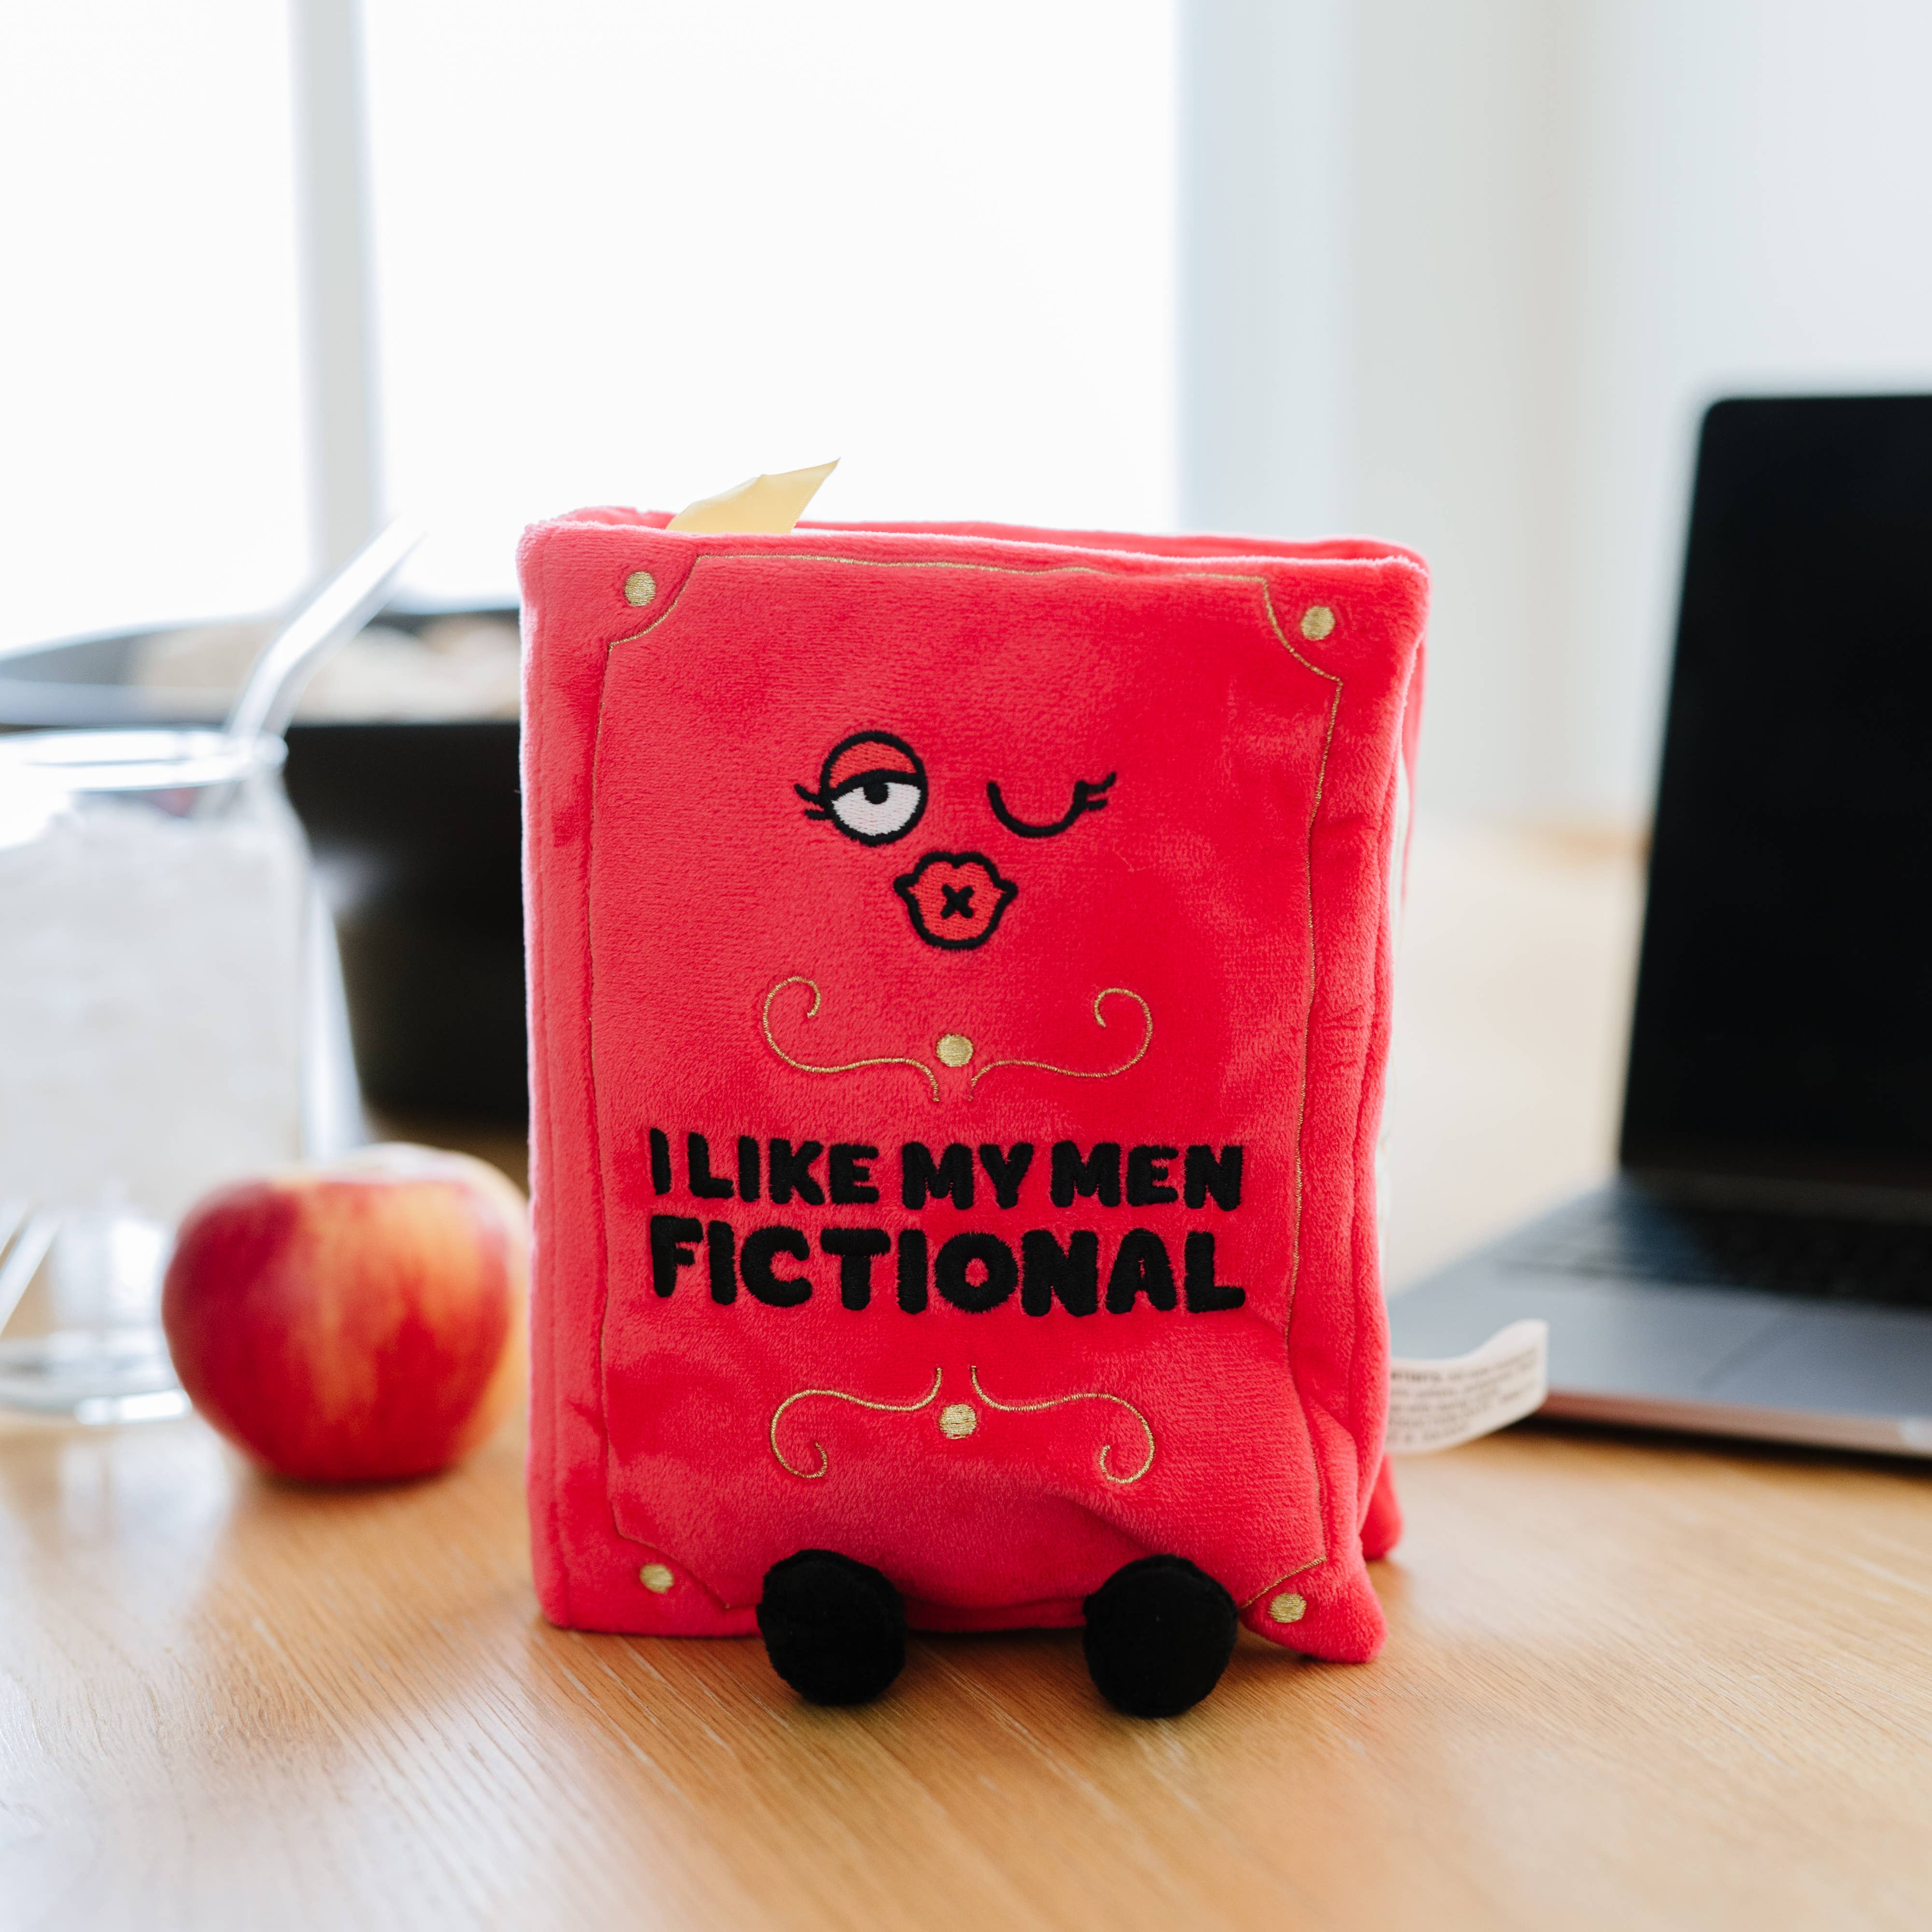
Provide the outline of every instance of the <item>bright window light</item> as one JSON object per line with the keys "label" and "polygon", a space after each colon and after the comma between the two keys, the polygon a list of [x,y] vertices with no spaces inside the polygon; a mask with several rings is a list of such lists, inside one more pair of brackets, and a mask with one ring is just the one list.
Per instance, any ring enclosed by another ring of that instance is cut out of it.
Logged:
{"label": "bright window light", "polygon": [[439,601],[508,596],[517,534],[532,518],[598,501],[675,508],[757,472],[843,458],[814,509],[827,518],[979,517],[1095,526],[1166,526],[1174,518],[1174,25],[1171,0],[988,0],[968,10],[880,0],[741,0],[729,8],[608,0],[371,0],[365,13],[382,431],[390,500],[432,526],[411,588]]}
{"label": "bright window light", "polygon": [[[995,0],[964,12],[852,0],[814,8],[746,0],[728,9],[619,0],[364,0],[380,446],[387,500],[433,528],[408,589],[437,602],[508,598],[517,534],[530,519],[597,500],[675,506],[759,470],[844,458],[815,508],[829,517],[966,517],[1160,528],[1174,520],[1174,0]],[[310,568],[287,8],[254,0],[92,1],[22,13],[0,72],[0,164],[14,186],[0,220],[11,290],[1,322],[0,506],[14,557],[0,644],[273,607]]]}
{"label": "bright window light", "polygon": [[282,7],[254,0],[87,0],[87,4],[10,8],[0,78],[0,244],[8,290],[0,316],[0,518],[8,563],[0,645],[268,605],[285,597],[307,570],[287,24]]}

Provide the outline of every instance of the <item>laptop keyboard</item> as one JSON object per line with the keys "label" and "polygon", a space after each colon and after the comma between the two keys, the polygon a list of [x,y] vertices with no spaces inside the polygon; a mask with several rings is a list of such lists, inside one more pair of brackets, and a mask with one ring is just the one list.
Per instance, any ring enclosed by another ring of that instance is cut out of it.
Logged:
{"label": "laptop keyboard", "polygon": [[1628,1192],[1595,1198],[1586,1215],[1531,1233],[1504,1256],[1505,1265],[1595,1276],[1738,1288],[1816,1298],[1932,1307],[1932,1224],[1796,1216],[1747,1209],[1664,1203]]}

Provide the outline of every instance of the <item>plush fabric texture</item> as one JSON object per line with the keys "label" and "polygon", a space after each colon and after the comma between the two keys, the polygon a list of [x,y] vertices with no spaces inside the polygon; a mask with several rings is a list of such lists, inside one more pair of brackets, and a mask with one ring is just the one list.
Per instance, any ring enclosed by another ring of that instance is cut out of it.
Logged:
{"label": "plush fabric texture", "polygon": [[671,533],[659,514],[602,508],[533,527],[520,552],[528,652],[524,755],[536,1231],[530,1489],[537,1587],[548,1616],[577,1628],[667,1634],[749,1634],[767,1570],[800,1549],[828,1550],[882,1572],[925,1630],[1078,1624],[1084,1600],[1138,1557],[1177,1554],[1216,1580],[1262,1636],[1322,1658],[1366,1659],[1384,1635],[1363,1554],[1387,1548],[1397,1520],[1381,1458],[1388,1384],[1373,1180],[1390,1009],[1390,935],[1419,710],[1426,575],[1414,556],[1385,545],[937,526],[802,525],[787,536]]}
{"label": "plush fabric texture", "polygon": [[784,1559],[767,1572],[757,1612],[759,1630],[776,1674],[809,1702],[835,1706],[865,1702],[882,1694],[904,1668],[907,1620],[903,1600],[883,1573],[836,1552],[806,1549]]}
{"label": "plush fabric texture", "polygon": [[1234,1600],[1221,1586],[1185,1558],[1154,1554],[1124,1566],[1084,1603],[1084,1654],[1095,1686],[1114,1707],[1129,1716],[1160,1719],[1179,1715],[1204,1699],[1216,1685],[1234,1651],[1240,1626]]}

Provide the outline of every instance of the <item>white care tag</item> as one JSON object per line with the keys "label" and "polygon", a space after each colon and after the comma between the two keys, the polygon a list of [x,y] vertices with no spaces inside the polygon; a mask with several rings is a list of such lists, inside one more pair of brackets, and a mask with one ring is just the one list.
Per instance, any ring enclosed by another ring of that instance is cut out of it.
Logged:
{"label": "white care tag", "polygon": [[1416,1454],[1444,1450],[1469,1442],[1528,1415],[1542,1406],[1547,1394],[1547,1323],[1538,1318],[1510,1323],[1476,1349],[1460,1358],[1440,1360],[1392,1360],[1386,1448],[1393,1454]]}

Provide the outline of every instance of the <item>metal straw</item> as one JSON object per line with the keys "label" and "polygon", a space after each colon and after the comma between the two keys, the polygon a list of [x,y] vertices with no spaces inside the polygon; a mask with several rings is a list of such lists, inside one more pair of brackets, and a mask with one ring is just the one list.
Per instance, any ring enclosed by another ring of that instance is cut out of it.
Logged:
{"label": "metal straw", "polygon": [[421,528],[399,519],[388,525],[319,590],[264,647],[253,664],[223,727],[225,736],[246,746],[262,734],[280,735],[292,714],[305,682],[329,651],[358,632],[380,607],[395,574],[423,538]]}

